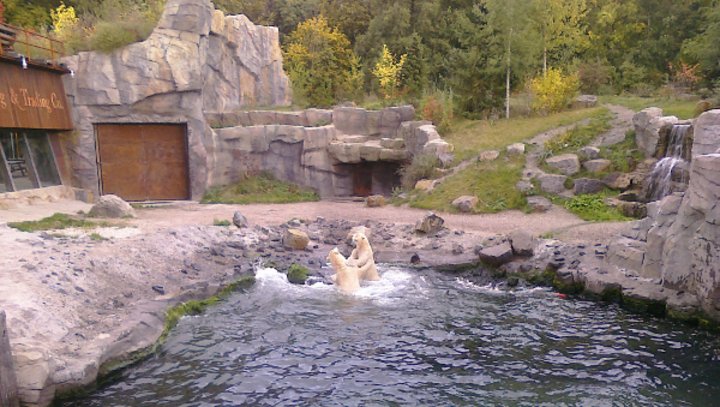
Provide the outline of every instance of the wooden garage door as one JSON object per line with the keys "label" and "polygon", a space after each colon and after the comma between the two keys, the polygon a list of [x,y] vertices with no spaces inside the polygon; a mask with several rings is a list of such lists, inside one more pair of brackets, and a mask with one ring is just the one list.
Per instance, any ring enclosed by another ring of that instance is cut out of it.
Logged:
{"label": "wooden garage door", "polygon": [[129,201],[189,199],[189,192],[186,129],[185,125],[155,124],[129,125],[104,124],[96,126],[99,168],[103,194],[115,194]]}

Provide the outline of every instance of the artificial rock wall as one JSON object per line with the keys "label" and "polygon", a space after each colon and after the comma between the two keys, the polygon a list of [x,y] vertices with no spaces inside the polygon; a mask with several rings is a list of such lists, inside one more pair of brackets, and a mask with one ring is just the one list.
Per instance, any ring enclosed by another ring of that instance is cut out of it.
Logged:
{"label": "artificial rock wall", "polygon": [[65,148],[70,152],[74,185],[97,193],[99,188],[94,125],[103,124],[181,123],[187,125],[191,198],[199,199],[208,187],[236,182],[249,172],[270,171],[278,178],[313,188],[323,196],[346,196],[354,193],[353,179],[360,164],[372,181],[372,193],[390,193],[398,166],[417,153],[429,153],[448,161],[453,147],[443,141],[431,123],[414,121],[415,111],[410,105],[373,111],[351,107],[339,107],[332,110],[310,109],[299,112],[284,112],[251,110],[258,106],[289,105],[291,100],[289,83],[283,68],[277,28],[253,25],[245,16],[226,16],[214,9],[210,0],[169,0],[159,23],[149,38],[110,53],[84,52],[64,60],[75,76],[65,78],[68,95],[72,104],[76,133]]}
{"label": "artificial rock wall", "polygon": [[611,244],[609,255],[611,261],[620,266],[638,271],[642,277],[659,280],[664,286],[694,294],[704,311],[720,320],[720,110],[712,110],[702,114],[694,123],[694,136],[688,189],[683,193],[676,193],[648,205],[648,217],[633,223],[631,229],[624,233],[624,237]]}
{"label": "artificial rock wall", "polygon": [[253,25],[245,16],[226,16],[214,9],[210,0],[169,0],[158,25],[147,40],[132,44],[108,54],[97,52],[84,52],[63,60],[75,75],[65,77],[65,87],[73,107],[73,116],[76,132],[68,146],[73,168],[73,183],[82,188],[98,191],[94,123],[183,123],[187,125],[192,197],[200,197],[211,180],[209,151],[213,150],[215,143],[212,130],[205,120],[204,112],[208,110],[219,112],[257,105],[289,105],[291,98],[288,79],[283,69],[277,28]]}

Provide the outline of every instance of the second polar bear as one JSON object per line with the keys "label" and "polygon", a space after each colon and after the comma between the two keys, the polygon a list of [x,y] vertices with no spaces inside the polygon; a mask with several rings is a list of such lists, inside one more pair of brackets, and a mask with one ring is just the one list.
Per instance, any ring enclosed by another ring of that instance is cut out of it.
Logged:
{"label": "second polar bear", "polygon": [[375,281],[380,279],[374,259],[374,255],[373,250],[366,235],[362,232],[358,232],[353,235],[352,240],[355,245],[355,248],[347,260],[348,266],[358,267],[360,278],[364,280]]}

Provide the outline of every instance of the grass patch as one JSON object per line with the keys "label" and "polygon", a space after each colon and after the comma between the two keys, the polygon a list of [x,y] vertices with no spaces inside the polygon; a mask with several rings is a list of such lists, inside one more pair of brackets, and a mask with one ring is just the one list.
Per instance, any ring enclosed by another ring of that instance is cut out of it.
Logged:
{"label": "grass patch", "polygon": [[475,196],[479,199],[475,213],[493,213],[511,209],[523,209],[526,205],[526,200],[524,195],[516,189],[516,184],[521,178],[524,165],[524,157],[507,157],[503,155],[499,159],[489,162],[478,162],[451,176],[429,193],[423,192],[413,192],[409,199],[410,206],[417,208],[450,212],[456,212],[455,208],[451,206],[452,201],[462,195],[470,195]]}
{"label": "grass patch", "polygon": [[565,133],[546,142],[544,148],[546,156],[558,155],[570,152],[575,152],[581,148],[588,145],[597,137],[611,128],[610,122],[613,116],[608,110],[604,109],[599,113],[592,117],[589,124],[573,128]]}
{"label": "grass patch", "polygon": [[109,226],[108,222],[97,222],[85,220],[81,217],[58,213],[56,213],[51,216],[35,221],[12,222],[8,223],[8,226],[24,232],[33,232],[49,230],[54,230],[70,228],[81,228],[86,229]]}
{"label": "grass patch", "polygon": [[232,185],[212,188],[207,191],[201,202],[202,203],[246,204],[257,203],[288,203],[299,202],[318,201],[319,197],[315,191],[282,181],[276,179],[271,175],[263,173],[259,175],[248,177],[237,183]]}
{"label": "grass patch", "polygon": [[696,117],[696,108],[699,98],[687,99],[666,98],[658,97],[644,97],[624,95],[618,96],[600,96],[600,102],[624,106],[637,112],[648,107],[657,107],[662,108],[665,115],[673,115],[685,120]]}
{"label": "grass patch", "polygon": [[444,139],[455,146],[456,161],[461,161],[474,156],[480,151],[494,149],[502,149],[508,145],[525,140],[535,135],[558,127],[567,125],[602,114],[607,110],[601,107],[587,109],[572,110],[544,116],[514,118],[507,120],[459,120],[453,126],[453,131],[443,136]]}
{"label": "grass patch", "polygon": [[602,147],[600,153],[600,157],[611,161],[611,164],[607,171],[610,172],[620,172],[627,173],[633,171],[635,168],[637,163],[642,161],[644,157],[637,147],[635,140],[635,132],[631,129],[626,135],[624,140],[622,142],[609,146]]}
{"label": "grass patch", "polygon": [[156,347],[163,343],[171,331],[177,324],[181,317],[188,315],[197,315],[201,314],[209,307],[228,297],[234,292],[241,289],[245,289],[253,285],[255,281],[255,277],[245,277],[227,285],[217,294],[209,298],[202,300],[192,300],[177,305],[173,307],[166,312],[164,327],[163,332],[158,341]]}
{"label": "grass patch", "polygon": [[605,199],[609,197],[612,193],[604,192],[605,193],[578,195],[566,200],[563,204],[565,208],[585,221],[599,222],[608,221],[628,221],[632,219],[625,216],[616,208],[610,206],[605,203]]}
{"label": "grass patch", "polygon": [[231,221],[227,220],[214,219],[213,224],[215,226],[225,227],[229,227],[232,224]]}
{"label": "grass patch", "polygon": [[108,240],[99,234],[94,232],[89,235],[89,238],[93,241],[101,241]]}

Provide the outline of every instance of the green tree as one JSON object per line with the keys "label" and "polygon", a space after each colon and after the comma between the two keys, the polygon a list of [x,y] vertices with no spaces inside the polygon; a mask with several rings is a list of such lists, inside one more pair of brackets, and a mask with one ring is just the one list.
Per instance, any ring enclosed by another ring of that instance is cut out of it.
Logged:
{"label": "green tree", "polygon": [[687,40],[683,46],[683,52],[686,58],[695,63],[699,64],[700,69],[705,80],[709,85],[717,87],[720,83],[720,50],[720,16],[720,2],[702,9],[704,20],[701,26],[701,32],[696,36]]}
{"label": "green tree", "polygon": [[350,47],[350,43],[346,36],[336,28],[330,27],[325,17],[319,16],[310,19],[298,25],[297,29],[288,36],[284,54],[285,66],[292,83],[296,98],[306,105],[319,106],[329,106],[341,99],[354,96],[360,86],[359,61]]}
{"label": "green tree", "polygon": [[589,41],[585,24],[585,16],[587,12],[587,5],[585,0],[535,0],[535,17],[541,37],[543,50],[543,73],[547,73],[548,65],[548,58],[553,66],[559,66],[563,67],[569,65],[573,58],[577,56],[588,47]]}
{"label": "green tree", "polygon": [[505,89],[505,117],[510,118],[510,96],[513,77],[522,78],[528,73],[533,61],[538,53],[538,42],[532,39],[539,37],[536,28],[531,19],[533,12],[532,4],[525,0],[487,0],[488,22],[495,34],[501,39],[504,49]]}

